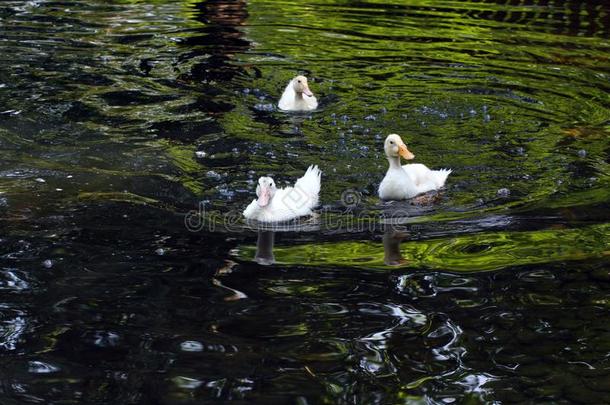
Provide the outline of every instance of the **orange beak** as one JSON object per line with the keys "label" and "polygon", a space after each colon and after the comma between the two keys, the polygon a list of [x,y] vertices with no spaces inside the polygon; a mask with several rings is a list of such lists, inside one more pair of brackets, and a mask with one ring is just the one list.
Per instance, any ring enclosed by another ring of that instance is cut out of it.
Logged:
{"label": "orange beak", "polygon": [[304,94],[309,97],[312,97],[313,95],[313,94],[310,89],[309,90],[308,84],[304,84],[303,89],[303,94]]}
{"label": "orange beak", "polygon": [[411,160],[414,159],[415,155],[408,150],[405,144],[403,144],[399,146],[399,152],[400,156],[407,160]]}

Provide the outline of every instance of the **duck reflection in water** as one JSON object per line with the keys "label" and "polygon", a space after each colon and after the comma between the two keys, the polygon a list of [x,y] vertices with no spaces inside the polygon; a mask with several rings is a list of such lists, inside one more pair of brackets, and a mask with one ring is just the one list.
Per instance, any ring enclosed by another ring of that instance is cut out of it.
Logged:
{"label": "duck reflection in water", "polygon": [[251,230],[257,230],[257,236],[256,251],[254,256],[254,260],[258,265],[269,266],[276,263],[274,252],[275,237],[276,233],[285,234],[320,232],[320,226],[319,217],[315,215],[310,218],[285,222],[273,223],[265,223],[254,221],[246,221]]}
{"label": "duck reflection in water", "polygon": [[[403,257],[400,248],[400,243],[404,240],[408,238],[408,233],[403,230],[398,230],[393,226],[390,225],[386,227],[383,237],[384,255],[384,263],[389,266],[401,266],[410,262]],[[273,252],[275,237],[275,232],[270,230],[258,230],[257,244],[254,261],[260,265],[268,266],[275,264],[275,257]]]}
{"label": "duck reflection in water", "polygon": [[400,248],[400,243],[409,236],[406,231],[399,230],[393,225],[389,224],[386,225],[383,237],[384,255],[384,263],[389,266],[398,266],[407,264],[408,262],[402,255]]}
{"label": "duck reflection in water", "polygon": [[210,0],[197,3],[194,7],[196,11],[195,18],[205,25],[197,30],[200,35],[191,35],[181,43],[191,49],[189,53],[181,55],[181,60],[189,60],[206,56],[202,62],[195,63],[192,67],[190,73],[182,77],[183,80],[205,81],[220,81],[227,82],[233,79],[233,77],[244,73],[243,68],[233,63],[232,60],[235,54],[247,51],[250,47],[250,42],[246,39],[240,27],[244,25],[248,16],[246,0],[229,1],[225,0]]}
{"label": "duck reflection in water", "polygon": [[400,245],[402,241],[409,238],[412,227],[415,226],[412,222],[413,218],[424,215],[433,209],[433,203],[437,197],[437,193],[426,193],[406,201],[384,205],[382,209],[382,216],[381,225],[383,232],[384,264],[388,266],[403,266],[409,264],[412,260],[405,259],[402,255]]}
{"label": "duck reflection in water", "polygon": [[430,191],[425,193],[401,202],[397,202],[383,205],[383,211],[381,225],[384,232],[383,236],[384,254],[384,263],[389,266],[402,266],[410,263],[412,261],[403,258],[400,248],[400,244],[403,240],[408,239],[412,230],[418,226],[413,223],[413,218],[425,215],[434,212],[436,205],[441,199],[442,194],[436,191]]}
{"label": "duck reflection in water", "polygon": [[257,244],[255,258],[254,258],[257,263],[261,265],[271,265],[275,263],[275,258],[273,252],[275,233],[274,231],[266,230],[259,230],[258,233]]}

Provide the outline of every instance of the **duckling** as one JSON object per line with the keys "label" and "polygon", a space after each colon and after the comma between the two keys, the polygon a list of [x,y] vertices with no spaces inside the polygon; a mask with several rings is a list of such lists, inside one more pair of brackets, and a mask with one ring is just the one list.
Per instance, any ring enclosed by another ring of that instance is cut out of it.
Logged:
{"label": "duckling", "polygon": [[386,156],[389,162],[389,168],[379,187],[379,197],[383,200],[398,200],[409,199],[419,194],[442,188],[448,176],[452,172],[450,169],[432,170],[422,164],[416,164],[400,165],[400,157],[409,160],[414,159],[414,154],[410,152],[398,134],[390,134],[386,139],[384,143],[384,148]]}
{"label": "duckling", "polygon": [[244,211],[243,214],[246,219],[264,222],[273,222],[286,221],[304,216],[311,215],[318,202],[321,183],[321,172],[317,166],[313,165],[309,167],[304,175],[296,181],[294,187],[277,188],[274,181],[271,177],[260,177],[258,183],[256,190],[257,199],[252,201]]}
{"label": "duckling", "polygon": [[305,76],[299,75],[291,80],[286,87],[277,106],[282,110],[289,111],[308,111],[316,109],[318,105],[317,99],[309,88],[307,79]]}

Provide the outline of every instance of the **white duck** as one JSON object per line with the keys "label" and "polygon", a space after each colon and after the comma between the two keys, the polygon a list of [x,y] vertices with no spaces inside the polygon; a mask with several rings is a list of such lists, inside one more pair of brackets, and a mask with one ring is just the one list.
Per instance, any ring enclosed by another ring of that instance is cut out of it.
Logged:
{"label": "white duck", "polygon": [[434,190],[440,189],[444,184],[451,171],[451,169],[431,170],[422,164],[411,164],[400,166],[400,156],[409,161],[416,157],[409,151],[399,135],[395,134],[391,134],[386,139],[384,145],[385,153],[389,162],[389,168],[379,187],[379,197],[383,200],[401,200],[411,198],[419,194]]}
{"label": "white duck", "polygon": [[317,100],[309,88],[306,76],[297,76],[291,80],[286,87],[277,106],[282,110],[291,111],[307,111],[316,109],[318,105]]}
{"label": "white duck", "polygon": [[270,222],[285,221],[312,214],[312,210],[318,203],[318,197],[320,189],[321,173],[317,166],[311,166],[309,167],[304,175],[296,181],[294,187],[289,187],[277,189],[272,178],[268,177],[263,177],[259,178],[258,185],[256,189],[257,199],[252,201],[244,211],[243,214],[246,219],[251,219],[264,222]]}

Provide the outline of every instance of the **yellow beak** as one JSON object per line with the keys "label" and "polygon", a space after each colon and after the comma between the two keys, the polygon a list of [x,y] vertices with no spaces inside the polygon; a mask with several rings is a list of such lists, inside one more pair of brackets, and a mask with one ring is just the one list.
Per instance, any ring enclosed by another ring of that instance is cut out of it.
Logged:
{"label": "yellow beak", "polygon": [[411,160],[414,159],[415,155],[408,150],[405,144],[401,144],[403,145],[399,145],[399,152],[400,156],[407,160]]}

